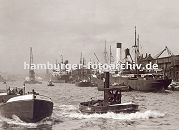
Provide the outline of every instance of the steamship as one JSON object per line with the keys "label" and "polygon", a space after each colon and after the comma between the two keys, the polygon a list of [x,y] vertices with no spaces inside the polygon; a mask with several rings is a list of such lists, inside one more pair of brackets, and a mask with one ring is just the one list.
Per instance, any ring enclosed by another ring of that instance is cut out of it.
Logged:
{"label": "steamship", "polygon": [[[133,71],[129,70],[120,70],[115,72],[115,74],[112,74],[111,77],[111,84],[115,83],[122,84],[127,86],[131,89],[133,90],[150,92],[155,91],[159,91],[167,89],[172,80],[168,78],[165,74],[161,73],[157,73],[153,71],[153,72],[145,70],[137,70],[137,69]],[[130,62],[128,63],[132,63],[134,62],[138,64],[140,63],[140,59],[139,44],[139,38],[140,37],[136,38],[136,27],[135,30],[135,45],[133,46],[135,54],[135,59],[133,62],[133,60],[129,50],[128,47],[125,51],[125,63]],[[122,62],[123,63],[121,60],[121,54],[122,43],[117,43],[116,54],[116,62],[118,63]],[[128,60],[131,59],[131,61]],[[99,86],[101,86],[100,84]]]}
{"label": "steamship", "polygon": [[52,70],[52,74],[51,79],[53,83],[68,83],[70,79],[70,76],[68,72],[64,70]]}
{"label": "steamship", "polygon": [[85,59],[86,58],[82,57],[82,53],[81,52],[80,64],[84,65],[81,67],[83,68],[79,68],[75,70],[73,70],[72,74],[74,82],[75,80],[75,85],[79,87],[94,87],[98,85],[96,84],[91,81],[91,79],[92,69],[89,69],[85,67]]}
{"label": "steamship", "polygon": [[[62,69],[59,67],[58,69],[53,69],[51,75],[50,73],[51,81],[54,83],[69,83],[70,81],[70,73],[64,68]],[[61,54],[62,59],[61,60],[61,64],[66,64],[64,65],[68,64],[68,60],[65,60],[63,63],[63,57]],[[59,65],[60,66],[60,64],[59,62],[58,64],[56,60],[56,65],[58,66]]]}

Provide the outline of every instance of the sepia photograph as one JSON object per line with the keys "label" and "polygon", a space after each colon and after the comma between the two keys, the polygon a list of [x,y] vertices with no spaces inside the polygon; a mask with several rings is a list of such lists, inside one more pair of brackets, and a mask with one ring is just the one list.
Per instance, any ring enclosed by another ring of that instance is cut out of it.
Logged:
{"label": "sepia photograph", "polygon": [[179,64],[179,1],[175,0],[69,0],[0,0],[0,107],[0,130],[179,130]]}

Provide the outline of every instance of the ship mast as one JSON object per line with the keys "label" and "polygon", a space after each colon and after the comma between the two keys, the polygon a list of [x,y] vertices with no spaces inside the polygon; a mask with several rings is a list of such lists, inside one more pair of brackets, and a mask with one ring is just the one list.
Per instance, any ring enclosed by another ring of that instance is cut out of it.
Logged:
{"label": "ship mast", "polygon": [[139,34],[137,38],[136,33],[136,25],[135,27],[135,43],[133,47],[134,47],[135,51],[135,60],[134,58],[136,65],[139,61],[138,62],[139,59],[139,53],[140,55],[139,48]]}
{"label": "ship mast", "polygon": [[60,57],[61,55],[61,62],[63,65],[63,55],[61,53]]}
{"label": "ship mast", "polygon": [[110,58],[109,56],[110,59],[109,60],[111,65],[112,60],[112,56],[111,45],[110,46]]}
{"label": "ship mast", "polygon": [[32,70],[33,58],[32,47],[30,47],[30,68],[28,69]]}
{"label": "ship mast", "polygon": [[80,64],[84,63],[83,62],[83,59],[82,52],[81,53],[80,60]]}
{"label": "ship mast", "polygon": [[135,40],[134,38],[135,42],[134,46],[133,46],[135,51],[135,55],[134,60],[136,65],[138,63],[137,58],[138,57],[137,54],[138,56],[137,52],[138,48],[137,44],[136,31],[136,25],[135,28]]}
{"label": "ship mast", "polygon": [[[138,38],[137,38],[137,46],[138,46],[137,51],[138,52],[137,58],[139,58],[140,55],[140,50],[139,50],[139,34],[138,34]],[[140,60],[138,59],[138,60]],[[139,62],[139,61],[138,62]]]}
{"label": "ship mast", "polygon": [[82,73],[83,81],[85,76],[84,73],[84,68],[85,62],[85,58],[83,56],[82,61],[83,66],[82,69]]}
{"label": "ship mast", "polygon": [[[138,64],[139,60],[138,62],[139,56],[139,34],[137,39],[136,32],[136,25],[135,27],[135,43],[133,47],[134,47],[135,55],[135,59],[134,57],[135,64]],[[138,75],[138,71],[136,67],[136,72]]]}
{"label": "ship mast", "polygon": [[32,80],[30,81],[35,80],[35,73],[33,67],[32,69],[33,59],[32,47],[30,47],[30,62],[29,75],[29,79]]}
{"label": "ship mast", "polygon": [[106,39],[105,41],[105,45],[104,54],[104,58],[106,64],[107,62],[107,56],[106,43]]}

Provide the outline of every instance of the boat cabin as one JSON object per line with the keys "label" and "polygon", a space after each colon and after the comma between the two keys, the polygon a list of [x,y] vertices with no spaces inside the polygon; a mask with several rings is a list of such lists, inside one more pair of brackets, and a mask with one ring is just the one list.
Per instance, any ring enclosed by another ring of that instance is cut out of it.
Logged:
{"label": "boat cabin", "polygon": [[121,102],[121,97],[122,97],[121,93],[121,89],[119,88],[105,88],[104,91],[104,101],[107,105],[120,104]]}

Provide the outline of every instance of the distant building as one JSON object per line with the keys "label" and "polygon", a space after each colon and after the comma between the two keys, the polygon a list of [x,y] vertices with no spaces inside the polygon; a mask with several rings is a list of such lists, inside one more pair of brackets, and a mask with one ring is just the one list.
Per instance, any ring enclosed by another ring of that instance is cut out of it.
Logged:
{"label": "distant building", "polygon": [[170,78],[171,78],[175,81],[179,81],[179,55],[175,55],[166,57],[158,58],[154,58],[150,55],[152,54],[146,54],[144,58],[142,54],[141,58],[140,56],[139,63],[144,64],[151,63],[149,62],[156,63],[157,63],[159,67],[159,69],[162,69],[165,74]]}

